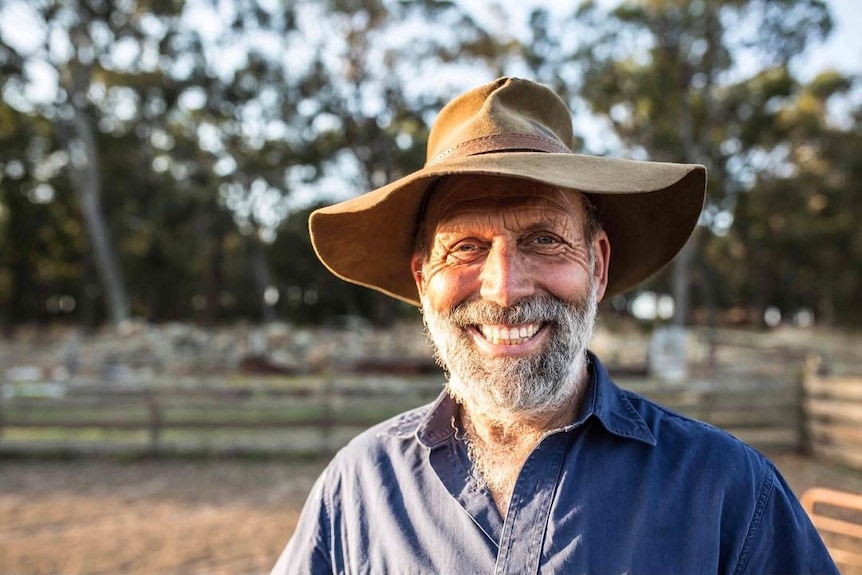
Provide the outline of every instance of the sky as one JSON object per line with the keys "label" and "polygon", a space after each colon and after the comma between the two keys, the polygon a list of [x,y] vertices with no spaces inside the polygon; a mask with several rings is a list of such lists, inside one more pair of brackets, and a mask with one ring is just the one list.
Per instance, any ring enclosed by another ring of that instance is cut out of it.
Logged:
{"label": "sky", "polygon": [[[815,75],[817,71],[827,68],[836,68],[843,73],[862,73],[862,35],[859,31],[862,27],[862,0],[826,0],[832,13],[835,26],[829,40],[824,44],[811,47],[809,55],[799,63],[799,74],[806,80]],[[513,11],[520,9],[526,14],[534,7],[540,6],[557,13],[571,12],[571,4],[557,0],[521,0],[516,3],[501,2],[509,9]],[[494,3],[487,0],[460,0],[460,4],[469,8],[478,18],[492,20],[488,6]],[[620,0],[597,0],[600,5],[615,5]]]}
{"label": "sky", "polygon": [[835,27],[831,36],[825,44],[815,48],[807,59],[800,67],[800,73],[806,75],[812,71],[831,67],[835,67],[846,73],[862,73],[862,35],[860,31],[862,27],[862,0],[827,0],[832,12]]}

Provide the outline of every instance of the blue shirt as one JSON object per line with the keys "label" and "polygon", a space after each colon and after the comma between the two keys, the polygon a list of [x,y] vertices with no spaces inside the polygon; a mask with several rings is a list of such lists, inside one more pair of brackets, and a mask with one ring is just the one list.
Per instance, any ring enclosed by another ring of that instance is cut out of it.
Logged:
{"label": "blue shirt", "polygon": [[476,484],[465,446],[455,433],[456,404],[444,394],[432,404],[402,414],[359,435],[336,455],[313,487],[293,535],[272,574],[523,574],[542,573],[573,574],[838,573],[821,539],[786,483],[768,459],[724,431],[672,412],[613,383],[599,361],[591,355],[591,386],[575,423],[546,435],[522,466],[504,521],[489,492]]}

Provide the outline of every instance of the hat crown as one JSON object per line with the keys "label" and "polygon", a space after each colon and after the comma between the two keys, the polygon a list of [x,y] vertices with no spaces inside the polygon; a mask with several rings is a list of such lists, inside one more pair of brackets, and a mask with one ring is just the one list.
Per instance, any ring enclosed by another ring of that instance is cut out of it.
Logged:
{"label": "hat crown", "polygon": [[448,158],[493,152],[516,151],[529,151],[571,153],[573,138],[571,113],[564,101],[547,87],[528,80],[504,77],[463,94],[453,100],[441,110],[429,135],[426,159],[426,166]]}

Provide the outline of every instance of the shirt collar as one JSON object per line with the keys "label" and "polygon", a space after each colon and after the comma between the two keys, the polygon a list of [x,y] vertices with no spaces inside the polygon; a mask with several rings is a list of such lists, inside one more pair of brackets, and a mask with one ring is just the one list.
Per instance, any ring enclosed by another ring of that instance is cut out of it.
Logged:
{"label": "shirt collar", "polygon": [[431,449],[445,443],[456,431],[454,423],[458,407],[456,402],[444,390],[433,403],[400,415],[386,428],[385,433],[391,436],[406,439],[415,436],[425,446]]}
{"label": "shirt collar", "polygon": [[[579,416],[566,430],[579,427],[593,416],[599,420],[606,431],[620,437],[641,441],[650,445],[656,445],[656,440],[642,416],[636,410],[629,399],[628,393],[617,386],[611,379],[602,363],[592,352],[588,352],[590,376],[590,386]],[[456,403],[444,390],[436,400],[425,409],[411,412],[397,419],[390,428],[390,434],[402,437],[414,436],[427,448],[432,449],[446,442],[456,431],[454,422],[458,407]]]}
{"label": "shirt collar", "polygon": [[658,442],[643,418],[632,404],[629,398],[630,393],[618,387],[611,379],[605,367],[601,362],[592,352],[588,352],[589,362],[591,373],[591,387],[576,425],[585,421],[591,416],[595,416],[607,431],[618,436],[638,440],[653,446]]}

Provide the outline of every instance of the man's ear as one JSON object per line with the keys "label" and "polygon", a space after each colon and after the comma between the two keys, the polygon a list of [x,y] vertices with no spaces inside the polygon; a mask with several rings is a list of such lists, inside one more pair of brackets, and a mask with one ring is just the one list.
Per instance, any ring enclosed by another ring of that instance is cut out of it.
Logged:
{"label": "man's ear", "polygon": [[611,254],[611,248],[607,234],[604,230],[599,230],[594,239],[592,244],[595,260],[595,266],[594,275],[596,283],[597,295],[597,301],[602,301],[608,282],[609,266]]}
{"label": "man's ear", "polygon": [[424,260],[423,256],[417,253],[411,257],[411,273],[416,284],[418,293],[419,293],[420,297],[424,294],[424,278],[422,269]]}

